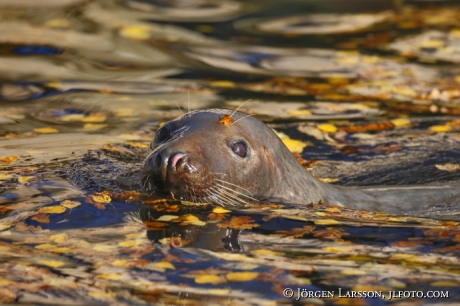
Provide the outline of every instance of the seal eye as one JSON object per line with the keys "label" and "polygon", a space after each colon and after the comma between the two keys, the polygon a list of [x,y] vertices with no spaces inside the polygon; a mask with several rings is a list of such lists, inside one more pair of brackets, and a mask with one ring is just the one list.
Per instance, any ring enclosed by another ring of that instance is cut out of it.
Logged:
{"label": "seal eye", "polygon": [[154,142],[157,144],[161,143],[168,139],[170,136],[170,129],[167,127],[161,127],[157,132],[154,139]]}
{"label": "seal eye", "polygon": [[234,143],[231,146],[232,151],[237,155],[244,158],[245,157],[247,156],[248,149],[247,144],[243,141],[238,141]]}

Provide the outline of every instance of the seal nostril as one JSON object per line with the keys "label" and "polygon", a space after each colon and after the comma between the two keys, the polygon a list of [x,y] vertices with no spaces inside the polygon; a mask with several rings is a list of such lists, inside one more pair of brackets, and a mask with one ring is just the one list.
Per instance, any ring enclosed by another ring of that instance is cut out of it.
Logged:
{"label": "seal nostril", "polygon": [[170,156],[169,161],[169,166],[172,168],[176,168],[177,165],[179,161],[183,159],[186,155],[187,154],[181,153],[174,153]]}

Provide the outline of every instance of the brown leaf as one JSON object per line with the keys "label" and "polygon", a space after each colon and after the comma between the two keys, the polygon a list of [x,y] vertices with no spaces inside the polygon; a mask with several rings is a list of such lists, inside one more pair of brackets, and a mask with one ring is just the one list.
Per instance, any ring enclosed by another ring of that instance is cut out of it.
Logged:
{"label": "brown leaf", "polygon": [[218,226],[224,228],[241,229],[239,230],[250,229],[261,226],[259,224],[253,223],[256,221],[251,218],[252,217],[246,216],[233,216],[230,220],[219,223]]}
{"label": "brown leaf", "polygon": [[42,214],[37,214],[32,217],[31,218],[31,219],[41,223],[49,223],[50,221],[48,215],[41,213]]}
{"label": "brown leaf", "polygon": [[227,126],[231,124],[234,120],[231,116],[227,114],[225,115],[217,121],[223,124],[225,126]]}

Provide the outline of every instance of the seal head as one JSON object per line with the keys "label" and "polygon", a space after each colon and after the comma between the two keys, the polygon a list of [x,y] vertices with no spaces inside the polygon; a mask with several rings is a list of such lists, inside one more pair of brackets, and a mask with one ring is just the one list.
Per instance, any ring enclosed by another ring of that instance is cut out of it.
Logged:
{"label": "seal head", "polygon": [[286,188],[286,184],[295,184],[297,180],[304,180],[286,169],[294,168],[296,172],[306,172],[270,128],[260,121],[243,113],[225,109],[212,109],[192,112],[165,124],[158,130],[150,145],[148,155],[143,164],[141,181],[144,188],[151,192],[158,191],[171,194],[175,198],[197,202],[205,202],[223,205],[236,205],[260,198],[276,198],[291,202],[301,199],[303,195],[288,191],[293,188]]}

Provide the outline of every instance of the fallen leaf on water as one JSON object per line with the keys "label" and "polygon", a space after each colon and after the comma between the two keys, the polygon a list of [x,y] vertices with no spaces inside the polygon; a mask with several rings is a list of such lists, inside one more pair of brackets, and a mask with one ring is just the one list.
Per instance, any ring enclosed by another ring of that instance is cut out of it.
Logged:
{"label": "fallen leaf on water", "polygon": [[76,207],[81,205],[81,203],[77,201],[65,200],[61,202],[60,205],[66,208],[71,209],[75,208]]}
{"label": "fallen leaf on water", "polygon": [[279,256],[283,254],[279,252],[270,251],[272,250],[270,250],[264,249],[261,249],[257,250],[251,251],[252,254],[264,256]]}
{"label": "fallen leaf on water", "polygon": [[450,281],[446,280],[444,281],[435,281],[429,284],[432,286],[443,287],[460,287],[460,282]]}
{"label": "fallen leaf on water", "polygon": [[45,243],[47,244],[43,244],[37,245],[34,247],[37,249],[44,250],[48,250],[56,248],[56,246],[51,244]]}
{"label": "fallen leaf on water", "polygon": [[429,127],[429,130],[433,132],[440,132],[438,133],[445,132],[449,132],[451,129],[451,127],[446,125],[434,125]]}
{"label": "fallen leaf on water", "polygon": [[31,219],[41,223],[48,223],[50,222],[49,218],[46,214],[40,213],[41,214],[34,215]]}
{"label": "fallen leaf on water", "polygon": [[331,225],[340,224],[337,220],[331,219],[324,219],[320,220],[315,220],[314,223],[318,225]]}
{"label": "fallen leaf on water", "polygon": [[0,157],[0,161],[1,163],[8,164],[14,161],[19,157],[17,156],[12,155],[10,156],[4,157]]}
{"label": "fallen leaf on water", "polygon": [[249,281],[255,279],[260,274],[256,272],[232,272],[227,274],[226,275],[227,280],[235,282],[240,282]]}
{"label": "fallen leaf on water", "polygon": [[225,209],[221,207],[217,207],[213,209],[212,212],[218,214],[224,214],[232,211]]}
{"label": "fallen leaf on water", "polygon": [[109,203],[111,202],[111,198],[109,193],[107,193],[103,192],[99,193],[97,191],[95,195],[91,195],[92,200],[96,202],[103,203]]}
{"label": "fallen leaf on water", "polygon": [[68,239],[68,235],[65,233],[61,233],[59,234],[52,235],[48,238],[51,240],[55,242],[56,243],[58,243],[66,241]]}
{"label": "fallen leaf on water", "polygon": [[318,129],[324,132],[331,133],[335,133],[337,131],[337,127],[335,125],[329,124],[320,124],[316,126]]}
{"label": "fallen leaf on water", "polygon": [[135,40],[145,40],[149,38],[150,36],[150,29],[148,26],[140,25],[128,25],[126,26],[125,26],[119,30],[119,35],[123,37],[128,38]]}
{"label": "fallen leaf on water", "polygon": [[54,260],[39,260],[38,263],[44,265],[54,268],[58,268],[64,266],[65,264],[65,263],[60,261]]}
{"label": "fallen leaf on water", "polygon": [[58,133],[59,131],[57,129],[49,127],[44,127],[42,128],[35,128],[34,131],[38,133],[47,134]]}
{"label": "fallen leaf on water", "polygon": [[310,145],[310,143],[309,142],[305,142],[298,140],[292,139],[287,137],[285,138],[281,138],[282,141],[289,150],[290,151],[294,153],[301,153],[305,147]]}
{"label": "fallen leaf on water", "polygon": [[200,275],[195,278],[195,282],[198,284],[217,284],[221,283],[226,281],[219,276],[217,275]]}
{"label": "fallen leaf on water", "polygon": [[110,273],[106,274],[102,274],[98,275],[98,278],[100,278],[104,279],[118,281],[116,280],[120,280],[124,277],[121,274],[117,273]]}
{"label": "fallen leaf on water", "polygon": [[251,218],[252,217],[246,216],[233,216],[230,220],[219,223],[218,224],[219,227],[225,228],[240,229],[240,230],[247,229],[251,229],[257,227],[259,227],[259,224],[253,223],[256,221]]}
{"label": "fallen leaf on water", "polygon": [[211,86],[227,88],[231,88],[235,87],[235,83],[230,81],[213,81],[209,83],[207,83]]}
{"label": "fallen leaf on water", "polygon": [[53,206],[43,207],[38,210],[39,215],[40,214],[44,214],[48,213],[49,214],[51,213],[60,214],[66,211],[66,208],[62,206],[58,205],[54,205],[56,206]]}
{"label": "fallen leaf on water", "polygon": [[457,164],[448,163],[444,164],[436,164],[435,167],[440,170],[445,171],[451,172],[456,171],[460,169],[460,164]]}
{"label": "fallen leaf on water", "polygon": [[159,268],[168,269],[176,270],[174,269],[176,269],[174,265],[172,263],[163,261],[161,262],[157,262],[153,264],[155,266]]}
{"label": "fallen leaf on water", "polygon": [[19,176],[18,179],[19,182],[24,184],[25,183],[26,183],[30,181],[36,177],[33,176]]}

